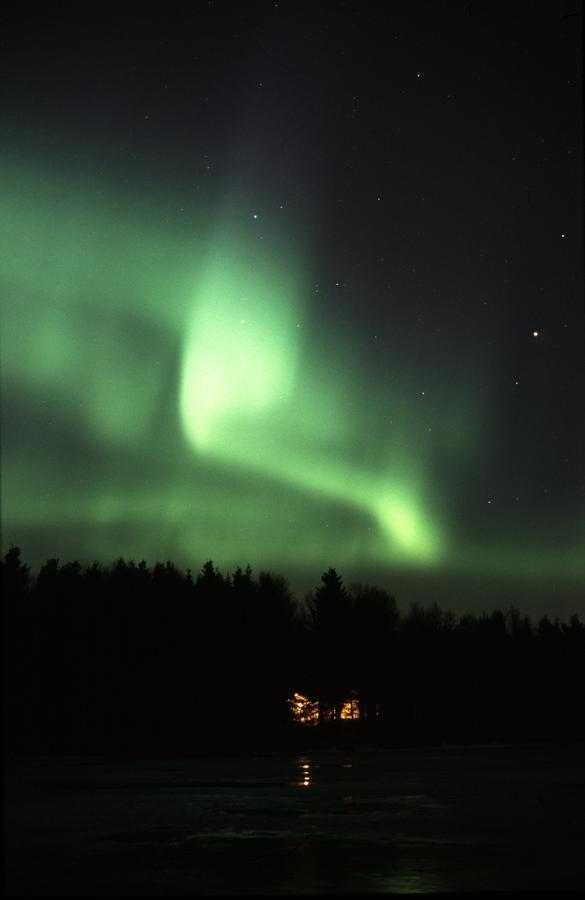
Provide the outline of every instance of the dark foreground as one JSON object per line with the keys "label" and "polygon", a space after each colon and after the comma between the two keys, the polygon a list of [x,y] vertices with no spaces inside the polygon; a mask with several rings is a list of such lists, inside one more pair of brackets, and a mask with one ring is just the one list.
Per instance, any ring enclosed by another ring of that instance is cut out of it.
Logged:
{"label": "dark foreground", "polygon": [[319,751],[302,756],[260,755],[239,759],[205,759],[135,762],[73,758],[41,758],[8,762],[6,776],[6,885],[11,896],[118,896],[151,895],[421,892],[573,890],[585,887],[585,756],[583,747],[504,747],[408,750]]}

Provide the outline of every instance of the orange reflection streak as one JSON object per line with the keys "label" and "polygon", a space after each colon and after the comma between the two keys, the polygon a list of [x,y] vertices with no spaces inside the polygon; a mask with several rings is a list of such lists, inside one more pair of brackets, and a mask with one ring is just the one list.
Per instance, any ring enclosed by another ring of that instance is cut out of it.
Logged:
{"label": "orange reflection streak", "polygon": [[295,782],[298,786],[305,787],[309,787],[311,782],[310,775],[310,763],[304,763],[299,761],[300,774],[299,775],[299,780]]}

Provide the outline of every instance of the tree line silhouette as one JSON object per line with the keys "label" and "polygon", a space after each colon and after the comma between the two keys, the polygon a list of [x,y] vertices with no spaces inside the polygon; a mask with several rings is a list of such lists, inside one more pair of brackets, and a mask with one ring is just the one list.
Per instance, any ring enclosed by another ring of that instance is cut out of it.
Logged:
{"label": "tree line silhouette", "polygon": [[[458,616],[435,605],[413,605],[402,615],[393,596],[378,587],[358,585],[347,588],[334,568],[323,573],[320,586],[299,603],[282,577],[268,572],[253,573],[249,566],[224,576],[208,560],[196,576],[167,562],[152,566],[119,559],[108,567],[48,559],[34,578],[15,546],[2,559],[4,622],[5,742],[9,753],[189,753],[352,743],[395,745],[446,742],[585,740],[583,705],[585,626],[575,614],[567,623],[544,617],[535,625],[515,608]],[[299,725],[293,718],[290,699],[296,693],[313,700],[320,720],[316,726]],[[343,703],[351,694],[357,699],[358,720],[341,721]]]}

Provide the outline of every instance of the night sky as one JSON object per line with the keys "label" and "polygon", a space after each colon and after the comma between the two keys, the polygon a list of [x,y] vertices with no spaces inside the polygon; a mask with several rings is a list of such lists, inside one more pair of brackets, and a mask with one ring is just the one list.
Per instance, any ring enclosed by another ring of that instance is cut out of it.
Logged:
{"label": "night sky", "polygon": [[519,606],[531,614],[585,612],[585,332],[583,242],[582,16],[579,2],[274,2],[203,2],[104,12],[99,6],[13,11],[1,30],[0,279],[2,318],[2,547],[17,543],[34,567],[50,556],[108,563],[116,557],[172,560],[195,571],[210,557],[223,572],[245,564],[280,572],[301,593],[332,565],[345,577],[386,586],[403,603],[437,601],[456,610]]}

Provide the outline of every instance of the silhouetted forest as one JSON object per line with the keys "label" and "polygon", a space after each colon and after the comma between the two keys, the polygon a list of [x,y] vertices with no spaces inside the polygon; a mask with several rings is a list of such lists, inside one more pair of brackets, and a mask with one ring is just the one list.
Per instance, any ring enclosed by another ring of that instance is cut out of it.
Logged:
{"label": "silhouetted forest", "polygon": [[[255,576],[249,567],[223,576],[209,560],[195,577],[167,562],[153,566],[120,559],[108,567],[49,559],[34,578],[14,546],[2,560],[4,617],[5,737],[9,753],[190,753],[356,743],[392,745],[445,742],[584,740],[585,626],[575,614],[567,623],[543,617],[536,625],[514,608],[458,617],[436,606],[413,606],[402,615],[393,596],[370,585],[347,588],[333,568],[322,576],[321,585],[300,603],[293,597],[284,578],[264,571]],[[290,699],[296,694],[311,700],[318,724],[304,725],[295,720]],[[348,697],[355,699],[356,719],[345,721],[342,712]]]}

